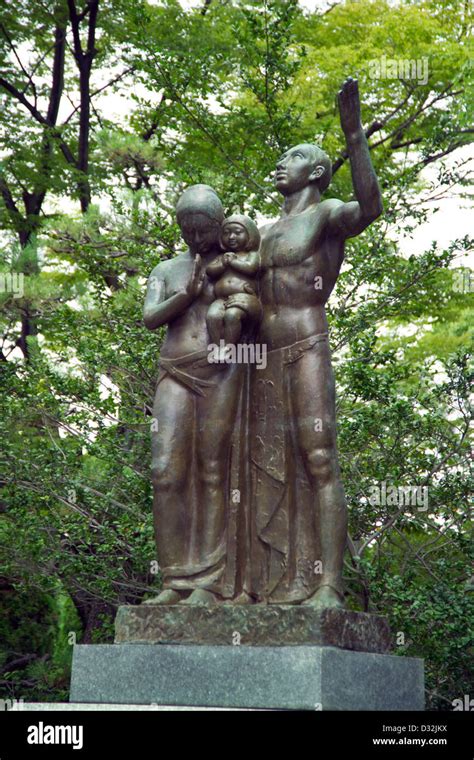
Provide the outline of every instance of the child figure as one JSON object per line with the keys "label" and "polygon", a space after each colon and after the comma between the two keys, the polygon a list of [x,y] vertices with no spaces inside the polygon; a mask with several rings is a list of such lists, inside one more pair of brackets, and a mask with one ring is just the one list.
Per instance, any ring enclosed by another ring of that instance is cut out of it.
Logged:
{"label": "child figure", "polygon": [[[205,270],[211,279],[218,279],[214,286],[216,299],[209,307],[206,320],[209,333],[212,341],[218,345],[223,338],[226,345],[237,343],[242,334],[243,320],[248,320],[247,324],[257,324],[261,317],[261,305],[257,295],[256,278],[259,270],[260,260],[258,250],[260,242],[260,236],[257,226],[248,216],[236,214],[225,219],[222,224],[221,243],[226,252],[216,258]],[[249,295],[247,312],[236,306],[229,305],[228,296],[244,292]]]}

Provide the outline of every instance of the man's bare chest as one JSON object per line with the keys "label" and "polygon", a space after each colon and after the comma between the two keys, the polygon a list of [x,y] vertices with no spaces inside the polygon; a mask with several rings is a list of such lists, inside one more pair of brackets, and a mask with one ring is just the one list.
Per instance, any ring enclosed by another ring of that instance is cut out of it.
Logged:
{"label": "man's bare chest", "polygon": [[321,243],[323,231],[323,218],[321,214],[313,214],[309,215],[302,214],[292,217],[285,217],[263,231],[261,247],[261,261],[264,269],[301,265],[307,262],[307,266],[312,264],[307,259],[313,259]]}

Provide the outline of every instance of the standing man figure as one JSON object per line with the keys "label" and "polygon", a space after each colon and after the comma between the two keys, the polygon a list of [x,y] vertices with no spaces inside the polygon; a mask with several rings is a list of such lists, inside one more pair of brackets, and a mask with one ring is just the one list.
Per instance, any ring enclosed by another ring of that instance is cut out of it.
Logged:
{"label": "standing man figure", "polygon": [[[345,240],[360,233],[383,212],[381,193],[371,162],[367,141],[361,125],[358,83],[348,78],[338,96],[341,125],[345,135],[356,200],[348,203],[333,199],[320,200],[331,179],[331,164],[327,155],[313,144],[300,144],[286,151],[277,162],[275,184],[284,199],[280,220],[262,228],[261,258],[262,272],[260,295],[263,308],[263,317],[258,340],[267,346],[267,368],[253,373],[251,440],[253,527],[248,537],[251,560],[251,588],[246,589],[256,600],[277,603],[305,603],[320,607],[343,607],[342,567],[347,533],[347,507],[339,469],[336,440],[335,386],[330,353],[325,305],[335,285],[344,256]],[[245,309],[244,296],[234,295],[237,304]]]}

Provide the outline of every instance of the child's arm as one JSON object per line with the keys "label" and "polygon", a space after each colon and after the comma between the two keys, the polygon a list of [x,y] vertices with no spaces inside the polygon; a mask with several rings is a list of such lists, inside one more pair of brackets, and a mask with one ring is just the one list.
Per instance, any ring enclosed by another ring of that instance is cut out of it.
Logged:
{"label": "child's arm", "polygon": [[258,271],[260,264],[260,257],[258,251],[252,251],[244,258],[237,255],[232,257],[229,261],[229,265],[236,270],[245,274],[254,274]]}
{"label": "child's arm", "polygon": [[221,276],[224,272],[226,268],[222,255],[220,255],[206,267],[206,273],[212,278],[217,278]]}

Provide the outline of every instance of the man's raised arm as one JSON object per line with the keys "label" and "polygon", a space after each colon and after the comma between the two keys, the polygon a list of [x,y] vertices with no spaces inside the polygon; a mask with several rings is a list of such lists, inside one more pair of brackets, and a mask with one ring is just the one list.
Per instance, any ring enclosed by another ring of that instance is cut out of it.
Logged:
{"label": "man's raised arm", "polygon": [[338,94],[338,98],[341,126],[345,134],[347,150],[350,161],[352,178],[356,201],[339,204],[332,209],[328,221],[331,230],[346,237],[354,236],[360,233],[371,223],[380,216],[383,211],[382,199],[380,189],[376,175],[372,165],[368,144],[361,123],[359,94],[357,81],[349,78],[344,83]]}

